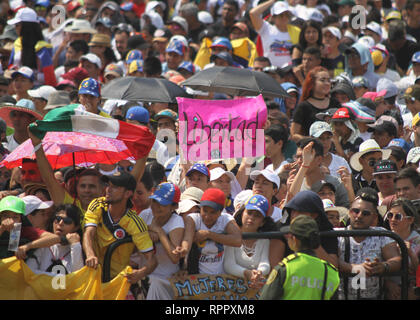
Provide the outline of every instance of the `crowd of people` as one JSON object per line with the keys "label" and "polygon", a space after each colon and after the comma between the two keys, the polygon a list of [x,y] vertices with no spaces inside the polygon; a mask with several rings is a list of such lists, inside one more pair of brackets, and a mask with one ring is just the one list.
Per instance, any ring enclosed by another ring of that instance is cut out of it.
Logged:
{"label": "crowd of people", "polygon": [[[327,238],[315,239],[313,233],[332,230],[391,230],[405,241],[409,255],[409,299],[418,299],[414,290],[420,254],[420,168],[420,0],[289,0],[285,1],[211,0],[187,1],[14,0],[0,2],[0,131],[1,137],[0,154],[3,160],[29,138],[33,144],[35,157],[22,159],[22,164],[16,168],[0,167],[0,259],[14,256],[23,259],[33,272],[51,274],[55,265],[63,265],[69,274],[85,266],[96,268],[104,263],[105,252],[111,243],[130,236],[132,241],[117,248],[111,259],[111,278],[131,264],[133,272],[126,275],[131,285],[131,298],[154,300],[175,298],[168,278],[197,274],[226,274],[244,278],[250,287],[263,289],[261,298],[315,299],[321,296],[321,286],[301,285],[302,294],[296,293],[285,266],[301,275],[322,276],[328,269],[332,287],[322,289],[322,297],[341,299],[399,299],[401,295],[401,251],[393,239],[380,236]],[[180,142],[176,141],[176,156],[169,156],[167,141],[156,140],[149,154],[139,159],[126,159],[113,164],[97,163],[87,167],[52,168],[39,138],[27,128],[30,124],[43,119],[48,112],[72,104],[99,116],[116,119],[147,128],[157,137],[160,130],[169,129],[176,134],[179,127],[178,104],[172,103],[102,99],[101,88],[113,80],[127,76],[166,79],[184,88],[191,98],[221,100],[237,98],[222,92],[205,92],[182,86],[183,82],[201,71],[213,67],[246,68],[267,74],[288,93],[285,98],[265,98],[268,116],[264,126],[265,154],[261,158],[221,159],[183,163],[179,158]],[[291,226],[281,239],[242,239],[242,233],[284,230],[283,226]],[[22,223],[21,238],[28,240],[14,252],[8,250],[9,234],[16,223]],[[366,276],[366,288],[353,286],[352,278],[362,271]],[[338,281],[337,271],[344,276]]]}

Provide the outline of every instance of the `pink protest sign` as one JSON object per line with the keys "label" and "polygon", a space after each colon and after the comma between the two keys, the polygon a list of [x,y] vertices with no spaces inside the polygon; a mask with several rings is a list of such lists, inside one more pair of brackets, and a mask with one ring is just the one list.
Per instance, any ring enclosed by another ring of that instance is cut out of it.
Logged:
{"label": "pink protest sign", "polygon": [[190,161],[195,161],[215,159],[223,159],[249,157],[258,157],[263,155],[265,150],[264,133],[263,127],[267,119],[267,108],[261,94],[257,97],[236,99],[232,100],[203,100],[184,98],[177,98],[179,114],[179,143],[184,159]]}

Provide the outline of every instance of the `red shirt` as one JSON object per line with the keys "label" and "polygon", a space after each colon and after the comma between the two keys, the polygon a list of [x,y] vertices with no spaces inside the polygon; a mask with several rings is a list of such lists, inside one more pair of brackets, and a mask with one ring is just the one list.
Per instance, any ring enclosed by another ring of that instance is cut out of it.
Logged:
{"label": "red shirt", "polygon": [[21,234],[21,238],[24,238],[30,240],[31,242],[40,238],[41,236],[45,231],[46,230],[41,230],[41,229],[30,226],[22,226]]}
{"label": "red shirt", "polygon": [[146,6],[144,2],[143,2],[139,4],[137,4],[133,2],[133,10],[137,16],[138,17],[140,18],[141,17],[145,10],[145,6]]}

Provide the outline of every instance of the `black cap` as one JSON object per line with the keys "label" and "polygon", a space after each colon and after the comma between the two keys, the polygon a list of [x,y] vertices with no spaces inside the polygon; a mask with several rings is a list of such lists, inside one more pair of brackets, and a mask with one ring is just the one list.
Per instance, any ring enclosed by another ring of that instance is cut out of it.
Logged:
{"label": "black cap", "polygon": [[396,165],[393,161],[386,159],[388,160],[381,160],[376,163],[374,167],[374,170],[373,175],[376,175],[386,173],[394,173],[396,174],[398,170]]}
{"label": "black cap", "polygon": [[312,191],[307,190],[298,192],[284,207],[284,210],[290,214],[289,211],[293,210],[312,213],[315,213],[319,215],[325,215],[323,203],[321,199],[318,194]]}
{"label": "black cap", "polygon": [[136,35],[132,36],[128,39],[127,46],[129,50],[136,49],[140,50],[148,48],[151,46],[141,35]]}
{"label": "black cap", "polygon": [[135,179],[130,173],[124,172],[117,172],[112,175],[104,175],[101,177],[101,181],[105,183],[107,183],[111,182],[113,185],[123,187],[128,190],[134,191],[136,189],[137,183]]}

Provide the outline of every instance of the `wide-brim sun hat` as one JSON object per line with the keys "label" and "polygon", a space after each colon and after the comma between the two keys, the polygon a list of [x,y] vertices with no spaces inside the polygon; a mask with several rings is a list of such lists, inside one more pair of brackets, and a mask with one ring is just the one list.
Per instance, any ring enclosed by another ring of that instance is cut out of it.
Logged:
{"label": "wide-brim sun hat", "polygon": [[392,150],[388,149],[381,149],[377,142],[373,139],[369,139],[365,141],[359,146],[359,152],[356,153],[351,156],[350,161],[349,163],[352,168],[357,171],[361,171],[363,168],[359,161],[362,156],[368,153],[373,152],[381,152],[382,154],[382,158],[383,160],[388,159],[392,152]]}
{"label": "wide-brim sun hat", "polygon": [[7,125],[13,128],[13,124],[10,118],[10,112],[12,111],[16,111],[25,112],[33,116],[38,120],[42,120],[43,119],[43,115],[37,111],[36,110],[34,104],[33,106],[33,102],[27,99],[21,99],[15,104],[14,105],[10,104],[5,104],[2,106],[0,106],[0,118],[4,119],[5,120]]}

